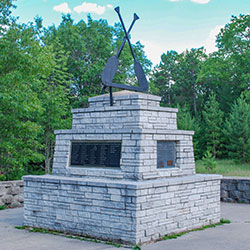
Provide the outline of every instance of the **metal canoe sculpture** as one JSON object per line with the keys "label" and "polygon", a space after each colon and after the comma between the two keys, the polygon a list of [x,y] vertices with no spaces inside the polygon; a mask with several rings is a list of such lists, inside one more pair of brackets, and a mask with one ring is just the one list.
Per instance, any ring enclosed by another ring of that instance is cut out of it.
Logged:
{"label": "metal canoe sculpture", "polygon": [[[134,24],[139,18],[134,12],[134,15],[133,20],[127,32],[122,18],[120,13],[120,9],[121,8],[117,7],[114,9],[117,13],[119,18],[125,34],[123,41],[119,49],[117,54],[109,58],[101,75],[102,82],[104,86],[103,85],[102,93],[104,93],[106,87],[109,87],[110,93],[110,103],[111,107],[113,105],[112,88],[112,87],[129,90],[137,91],[141,91],[143,92],[148,90],[148,82],[145,75],[144,71],[140,63],[136,60],[134,52],[129,38],[129,34]],[[121,53],[126,41],[128,42],[130,50],[134,60],[134,68],[136,77],[138,81],[139,86],[132,86],[124,84],[117,83],[113,83],[113,79],[118,69],[119,57]]]}

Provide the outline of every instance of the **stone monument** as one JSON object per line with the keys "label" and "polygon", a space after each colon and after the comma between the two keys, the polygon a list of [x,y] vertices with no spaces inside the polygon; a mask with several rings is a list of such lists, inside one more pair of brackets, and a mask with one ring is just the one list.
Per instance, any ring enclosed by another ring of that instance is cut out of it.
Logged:
{"label": "stone monument", "polygon": [[85,108],[72,110],[73,116],[72,130],[56,130],[56,144],[53,163],[53,174],[40,176],[24,176],[24,224],[29,226],[43,228],[99,238],[107,240],[120,241],[135,244],[141,244],[159,239],[166,234],[175,233],[192,229],[215,223],[220,220],[220,175],[201,175],[195,174],[195,165],[192,138],[193,132],[178,130],[176,121],[177,115],[177,109],[160,107],[160,97],[148,94],[129,91],[124,90],[113,94],[113,106],[110,106],[110,100],[107,94],[89,98],[89,107]]}

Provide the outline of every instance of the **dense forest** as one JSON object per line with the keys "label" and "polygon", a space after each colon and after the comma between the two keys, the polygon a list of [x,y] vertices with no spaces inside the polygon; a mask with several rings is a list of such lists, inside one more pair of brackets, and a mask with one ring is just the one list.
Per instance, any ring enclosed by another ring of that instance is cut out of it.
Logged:
{"label": "dense forest", "polygon": [[[51,169],[55,139],[53,130],[71,128],[71,108],[86,107],[88,97],[100,94],[102,85],[100,75],[108,58],[117,53],[124,36],[122,28],[119,24],[111,26],[104,20],[93,20],[89,15],[86,23],[82,20],[75,24],[70,15],[63,15],[59,26],[52,25],[45,28],[41,17],[35,17],[34,22],[24,23],[19,23],[17,18],[12,15],[11,10],[15,7],[11,0],[1,0],[0,5],[0,180],[20,179],[22,175],[30,173],[50,173]],[[194,143],[196,159],[207,158],[228,158],[237,160],[245,163],[250,161],[250,15],[241,15],[232,17],[217,36],[216,44],[219,51],[207,55],[204,48],[196,48],[179,53],[173,50],[164,52],[158,65],[152,68],[152,63],[147,59],[141,43],[137,42],[133,47],[137,59],[142,65],[148,77],[150,85],[150,93],[162,96],[161,106],[178,107],[178,129],[195,130]],[[135,85],[135,77],[133,71],[133,59],[126,43],[120,58],[120,64],[115,78],[119,82]]]}

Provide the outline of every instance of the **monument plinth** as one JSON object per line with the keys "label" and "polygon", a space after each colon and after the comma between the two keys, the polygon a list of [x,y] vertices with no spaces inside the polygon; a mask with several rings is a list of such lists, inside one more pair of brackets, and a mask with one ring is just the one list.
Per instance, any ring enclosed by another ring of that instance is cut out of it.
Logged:
{"label": "monument plinth", "polygon": [[110,106],[109,94],[89,98],[89,108],[72,110],[73,116],[72,130],[56,130],[56,144],[53,163],[53,174],[41,176],[27,176],[23,178],[25,183],[24,220],[25,225],[44,228],[112,240],[127,242],[134,244],[140,244],[158,239],[166,234],[179,232],[218,222],[220,218],[220,175],[195,175],[195,167],[192,138],[193,132],[177,130],[177,109],[160,107],[160,97],[147,94],[127,91],[113,93],[113,106]]}

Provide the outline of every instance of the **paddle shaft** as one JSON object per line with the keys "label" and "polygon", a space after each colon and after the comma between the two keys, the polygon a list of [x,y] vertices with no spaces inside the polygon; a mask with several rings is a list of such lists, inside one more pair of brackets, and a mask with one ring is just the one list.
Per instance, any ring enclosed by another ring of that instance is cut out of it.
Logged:
{"label": "paddle shaft", "polygon": [[128,42],[130,49],[132,55],[134,60],[136,61],[135,55],[131,44],[130,41],[129,37],[127,32],[122,18],[120,13],[119,8],[115,8],[115,10],[117,13],[123,28],[125,35],[126,38]]}
{"label": "paddle shaft", "polygon": [[[122,43],[117,54],[118,58],[119,57],[125,44],[127,38],[126,33],[123,39]],[[139,18],[135,12],[134,14],[134,18],[128,30],[128,34],[129,34],[136,20],[140,19]]]}

